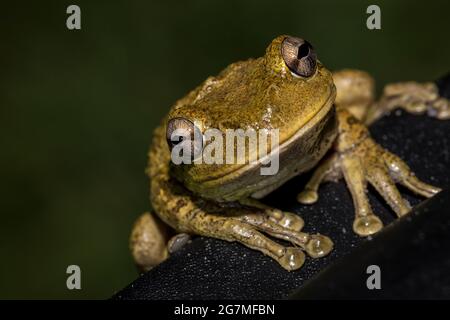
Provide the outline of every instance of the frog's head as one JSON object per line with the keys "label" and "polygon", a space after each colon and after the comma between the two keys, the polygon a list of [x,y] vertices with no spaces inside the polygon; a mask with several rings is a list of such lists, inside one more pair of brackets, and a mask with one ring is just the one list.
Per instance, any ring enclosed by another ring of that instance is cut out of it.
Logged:
{"label": "frog's head", "polygon": [[[191,136],[190,141],[194,156],[202,156],[208,144],[200,139],[193,139],[195,133],[202,135],[209,129],[213,128],[222,132],[225,141],[225,130],[230,129],[278,130],[279,145],[271,150],[279,152],[279,172],[272,176],[260,176],[261,161],[255,160],[250,153],[246,164],[212,164],[198,163],[177,165],[173,166],[175,176],[191,190],[205,197],[220,200],[234,200],[251,195],[256,197],[264,195],[291,177],[312,167],[324,154],[331,144],[335,133],[335,123],[333,103],[336,95],[331,73],[318,61],[314,50],[310,43],[302,39],[288,36],[279,36],[272,41],[263,57],[235,63],[229,66],[216,77],[211,77],[189,94],[174,105],[169,114],[166,128],[170,150],[179,142],[171,140],[173,132],[178,129],[186,129]],[[253,152],[247,148],[248,153]]]}

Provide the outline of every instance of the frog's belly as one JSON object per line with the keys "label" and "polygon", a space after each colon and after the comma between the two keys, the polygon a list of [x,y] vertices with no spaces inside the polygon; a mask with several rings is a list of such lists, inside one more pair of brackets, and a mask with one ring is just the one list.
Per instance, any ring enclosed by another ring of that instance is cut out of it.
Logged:
{"label": "frog's belly", "polygon": [[[202,185],[201,192],[202,197],[212,199],[218,201],[235,201],[247,197],[260,198],[274,190],[291,178],[300,174],[314,167],[330,148],[336,136],[337,130],[337,123],[334,106],[330,104],[329,106],[323,108],[303,127],[290,139],[279,146],[279,169],[277,173],[273,175],[261,175],[261,171],[262,166],[261,162],[254,164],[250,164],[246,167],[239,169],[241,172],[232,175],[233,178],[222,180],[215,186],[213,181],[208,181],[208,187]],[[191,190],[195,192],[199,190]]]}

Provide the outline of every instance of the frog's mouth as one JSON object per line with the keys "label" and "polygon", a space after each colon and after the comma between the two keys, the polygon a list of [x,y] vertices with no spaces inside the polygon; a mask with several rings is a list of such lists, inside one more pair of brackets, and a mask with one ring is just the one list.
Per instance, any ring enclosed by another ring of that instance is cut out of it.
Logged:
{"label": "frog's mouth", "polygon": [[[195,192],[200,192],[204,197],[213,199],[230,201],[249,196],[259,198],[275,189],[292,177],[310,169],[323,157],[332,144],[336,135],[336,121],[334,103],[336,90],[332,84],[329,96],[321,108],[298,130],[294,134],[263,157],[251,163],[244,164],[219,176],[207,177],[197,180],[195,184],[187,185],[188,188]],[[279,171],[272,175],[261,175],[260,169],[265,166],[277,152],[279,160]]]}

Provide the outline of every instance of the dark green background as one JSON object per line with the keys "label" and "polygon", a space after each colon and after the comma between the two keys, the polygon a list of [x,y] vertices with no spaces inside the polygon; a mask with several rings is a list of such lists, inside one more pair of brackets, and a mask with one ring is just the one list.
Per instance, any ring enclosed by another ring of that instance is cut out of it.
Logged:
{"label": "dark green background", "polygon": [[[445,1],[220,1],[207,0],[170,2],[142,1],[20,1],[13,5],[2,4],[0,12],[0,139],[1,143],[0,178],[1,219],[0,224],[0,298],[106,298],[133,280],[137,275],[128,251],[128,236],[133,220],[141,213],[149,209],[147,180],[144,174],[147,150],[153,128],[172,103],[210,75],[215,74],[231,62],[261,55],[273,37],[285,33],[300,36],[313,43],[322,62],[332,69],[351,67],[367,70],[377,79],[378,90],[387,82],[406,80],[433,80],[449,70],[450,44],[448,40],[450,3]],[[66,7],[71,4],[80,5],[82,13],[82,31],[70,31],[65,27]],[[366,6],[376,3],[382,9],[382,30],[372,32],[366,28]],[[66,290],[66,266],[76,264],[82,268],[82,291]]]}

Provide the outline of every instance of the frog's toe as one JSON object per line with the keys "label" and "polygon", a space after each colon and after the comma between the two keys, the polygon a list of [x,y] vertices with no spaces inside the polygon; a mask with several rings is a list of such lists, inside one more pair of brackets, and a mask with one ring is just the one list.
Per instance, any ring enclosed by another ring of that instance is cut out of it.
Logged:
{"label": "frog's toe", "polygon": [[281,266],[288,271],[292,271],[301,268],[305,261],[305,255],[301,249],[300,248],[292,247],[287,247],[283,255],[278,261]]}
{"label": "frog's toe", "polygon": [[372,214],[367,216],[362,216],[356,217],[353,224],[353,228],[354,232],[360,236],[364,236],[363,237],[371,235],[376,233],[382,229],[383,228],[383,224],[380,219],[376,216]]}
{"label": "frog's toe", "polygon": [[327,255],[332,251],[333,247],[333,243],[329,237],[319,234],[314,234],[316,235],[311,235],[309,240],[306,245],[306,251],[310,257],[315,258],[319,258]]}
{"label": "frog's toe", "polygon": [[440,189],[431,185],[429,185],[419,180],[404,161],[402,161],[399,157],[380,147],[378,147],[381,160],[377,163],[372,163],[370,160],[365,169],[368,181],[373,185],[379,194],[380,194],[399,217],[408,213],[411,208],[410,204],[404,199],[396,187],[396,183],[402,184],[414,192],[426,197],[431,197],[440,191]]}
{"label": "frog's toe", "polygon": [[318,193],[315,191],[306,189],[299,193],[297,197],[297,201],[303,204],[312,204],[318,201]]}
{"label": "frog's toe", "polygon": [[323,160],[315,170],[312,176],[306,185],[303,191],[297,195],[297,202],[304,204],[312,204],[318,201],[318,189],[321,183],[325,181],[336,181],[340,178],[342,174],[339,161],[337,154],[333,154]]}
{"label": "frog's toe", "polygon": [[299,231],[303,228],[304,224],[304,220],[299,216],[295,214],[290,212],[286,212],[276,209],[269,209],[267,212],[268,215],[270,220],[278,224],[282,227],[295,231]]}
{"label": "frog's toe", "polygon": [[367,178],[370,183],[384,199],[396,213],[399,217],[404,215],[409,212],[411,208],[408,202],[402,197],[395,184],[395,182],[390,175],[386,168],[382,166],[374,165],[368,165],[366,168],[366,172]]}
{"label": "frog's toe", "polygon": [[433,196],[442,190],[437,187],[428,184],[419,180],[416,176],[410,169],[406,163],[397,156],[391,153],[386,151],[383,157],[389,171],[395,178],[398,182],[417,194],[421,195],[428,198]]}
{"label": "frog's toe", "polygon": [[450,102],[445,98],[440,97],[430,101],[415,100],[405,103],[404,108],[407,112],[414,114],[422,114],[426,113],[430,117],[436,118],[440,120],[446,120],[450,119]]}
{"label": "frog's toe", "polygon": [[428,115],[433,116],[441,120],[446,120],[450,119],[450,101],[447,99],[443,98],[439,98],[433,103],[432,108],[431,110],[428,110]]}
{"label": "frog's toe", "polygon": [[183,247],[189,242],[191,238],[189,234],[185,233],[179,233],[174,236],[168,241],[167,245],[169,253],[173,253],[179,250]]}
{"label": "frog's toe", "polygon": [[373,213],[367,197],[367,182],[371,184],[396,214],[399,218],[409,212],[411,207],[407,200],[404,199],[397,188],[396,183],[400,183],[416,193],[426,197],[430,197],[439,192],[439,188],[427,184],[419,180],[404,161],[375,143],[371,138],[366,138],[356,149],[343,155],[341,165],[345,179],[352,195],[355,206],[355,212],[356,216],[353,225],[353,229],[359,236],[368,236],[378,232],[382,229],[383,224],[379,218]]}

